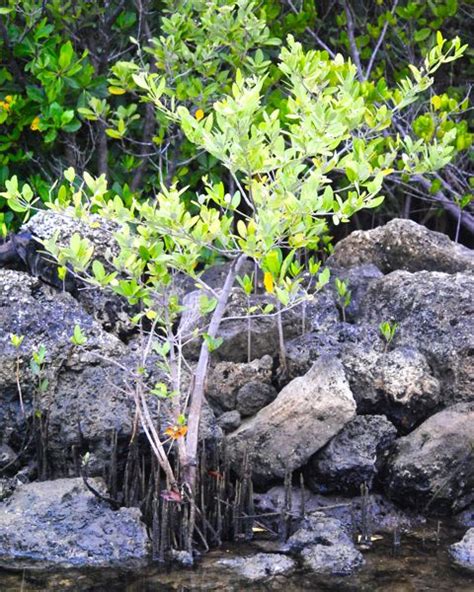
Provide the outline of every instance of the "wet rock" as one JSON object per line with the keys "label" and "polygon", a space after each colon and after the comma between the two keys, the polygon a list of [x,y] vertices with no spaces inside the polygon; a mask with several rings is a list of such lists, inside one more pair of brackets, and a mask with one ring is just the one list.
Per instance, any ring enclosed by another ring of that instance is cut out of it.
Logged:
{"label": "wet rock", "polygon": [[372,416],[358,416],[343,427],[341,431],[321,450],[316,453],[310,460],[305,471],[306,482],[311,489],[318,492],[339,492],[349,494],[357,494],[364,483],[371,489],[379,471],[385,460],[389,450],[396,437],[396,429],[384,415],[374,415]]}
{"label": "wet rock", "polygon": [[386,484],[390,495],[395,501],[429,511],[447,513],[458,512],[474,500],[474,403],[460,403],[433,415],[410,434],[398,440],[393,454],[389,460]]}
{"label": "wet rock", "polygon": [[272,385],[258,382],[249,382],[240,388],[237,394],[237,409],[243,417],[251,416],[270,403],[277,397],[277,391]]}
{"label": "wet rock", "polygon": [[342,523],[338,520],[332,517],[327,516],[321,512],[316,512],[307,516],[302,522],[298,528],[288,539],[285,545],[286,550],[292,552],[300,552],[305,548],[311,545],[322,545],[326,546],[335,545],[352,545],[352,540]]}
{"label": "wet rock", "polygon": [[374,264],[385,273],[399,269],[413,272],[425,270],[452,273],[474,270],[474,256],[473,251],[453,242],[444,234],[428,230],[427,228],[412,221],[403,219],[394,219],[383,226],[367,231],[355,231],[336,245],[333,253],[328,260],[329,265],[344,267],[352,267],[363,264]]}
{"label": "wet rock", "polygon": [[[474,382],[474,306],[472,295],[474,291],[474,275],[462,274],[449,275],[444,273],[432,272],[409,273],[404,271],[395,271],[371,284],[361,305],[360,322],[377,326],[384,321],[391,320],[399,324],[391,347],[408,347],[419,351],[424,355],[435,376],[440,383],[441,401],[444,406],[458,402],[473,400],[474,392],[472,386]],[[434,388],[429,398],[436,397]]]}
{"label": "wet rock", "polygon": [[[269,355],[267,355],[248,363],[219,362],[215,367],[210,370],[208,378],[206,393],[206,397],[209,403],[218,414],[227,411],[231,411],[237,409],[237,400],[240,390],[250,383],[252,384],[257,392],[263,389],[271,384],[273,361]],[[244,389],[244,403],[246,400]]]}
{"label": "wet rock", "polygon": [[[113,512],[108,505],[94,496],[85,486],[81,479],[60,479],[54,481],[36,482],[20,486],[10,498],[1,504],[0,513],[0,565],[9,566],[33,567],[40,562],[41,566],[58,565],[65,567],[82,567],[143,564],[149,558],[149,544],[145,526],[140,519],[140,511],[136,508],[123,508]],[[92,481],[93,486],[104,492],[100,479]]]}
{"label": "wet rock", "polygon": [[281,575],[288,575],[295,569],[296,565],[294,560],[284,555],[275,553],[259,553],[248,557],[238,557],[219,560],[218,565],[224,566],[237,572],[237,574],[251,581],[260,581]]}
{"label": "wet rock", "polygon": [[466,533],[461,541],[450,546],[449,548],[449,552],[456,565],[474,572],[474,528],[470,528]]}
{"label": "wet rock", "polygon": [[323,574],[344,576],[348,576],[361,567],[364,563],[364,559],[361,553],[352,545],[330,545],[316,544],[305,548],[302,552],[303,564],[317,574]]}
{"label": "wet rock", "polygon": [[[297,515],[302,512],[302,503],[306,513],[323,512],[325,516],[334,518],[341,522],[347,533],[351,531],[358,533],[365,531],[372,533],[391,533],[396,529],[400,531],[409,531],[425,523],[424,517],[409,510],[402,510],[381,494],[369,494],[365,499],[359,496],[350,498],[340,496],[316,494],[307,489],[293,488],[292,493],[292,512]],[[274,486],[267,493],[253,495],[256,511],[263,514],[273,512],[280,513],[285,506],[286,493],[284,486]],[[278,529],[278,521],[267,518],[268,523],[271,528]]]}
{"label": "wet rock", "polygon": [[304,519],[298,529],[288,540],[285,547],[288,551],[300,553],[303,560],[303,564],[317,574],[349,575],[363,565],[364,559],[360,552],[356,549],[348,532],[341,522],[320,512],[315,512]]}
{"label": "wet rock", "polygon": [[288,470],[292,471],[303,466],[314,453],[325,445],[355,414],[355,403],[340,362],[336,358],[320,358],[307,374],[292,381],[279,393],[276,399],[251,418],[244,421],[240,427],[227,437],[229,457],[235,469],[239,470],[247,450],[251,453],[253,476],[257,482],[264,482],[276,477],[281,479]]}
{"label": "wet rock", "polygon": [[218,425],[222,428],[222,430],[226,433],[230,432],[238,428],[241,424],[241,414],[236,410],[226,412],[219,416],[217,420]]}

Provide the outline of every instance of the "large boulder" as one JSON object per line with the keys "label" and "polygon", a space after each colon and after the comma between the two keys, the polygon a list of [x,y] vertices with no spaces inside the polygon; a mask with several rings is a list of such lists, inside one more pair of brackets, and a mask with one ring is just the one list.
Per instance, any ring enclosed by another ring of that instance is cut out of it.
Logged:
{"label": "large boulder", "polygon": [[306,482],[311,489],[318,492],[339,492],[349,494],[358,494],[361,487],[364,483],[371,489],[375,479],[386,458],[389,450],[396,437],[397,431],[393,425],[385,416],[379,415],[371,416],[358,416],[350,422],[321,450],[316,453],[310,460],[305,470]]}
{"label": "large boulder", "polygon": [[377,351],[370,343],[362,342],[341,348],[341,359],[357,404],[358,413],[384,413],[404,434],[435,412],[442,402],[441,386],[425,356],[413,347],[396,347],[386,352]]}
{"label": "large boulder", "polygon": [[[418,350],[424,355],[435,377],[439,380],[441,388],[440,403],[447,405],[452,403],[472,400],[474,396],[474,304],[472,296],[474,292],[474,275],[461,273],[452,275],[436,272],[425,272],[411,273],[404,271],[395,271],[371,284],[362,303],[359,321],[377,326],[381,323],[389,320],[396,322],[398,326],[391,348],[402,346]],[[433,385],[432,394],[428,397],[433,401],[436,397],[436,389]]]}
{"label": "large boulder", "polygon": [[[133,402],[116,387],[123,384],[124,376],[110,360],[123,361],[127,355],[126,349],[116,337],[103,331],[99,324],[67,293],[61,293],[25,273],[0,269],[0,320],[2,327],[0,339],[0,431],[14,450],[19,450],[25,439],[25,431],[39,414],[48,424],[47,437],[43,444],[47,449],[48,461],[58,468],[69,458],[72,468],[71,449],[72,444],[90,444],[105,463],[110,453],[104,440],[110,440],[110,433],[114,428],[122,435],[131,435],[134,413]],[[30,364],[33,352],[38,351],[42,346],[46,353],[41,376],[34,373]],[[70,342],[75,324],[80,325],[88,341],[80,350]],[[18,350],[11,343],[10,334],[22,335],[24,339]],[[17,380],[17,368],[24,408],[23,414]],[[39,388],[39,380],[46,381]],[[79,425],[83,436],[79,435]]]}
{"label": "large boulder", "polygon": [[[77,475],[79,455],[90,452],[89,470],[91,475],[102,475],[109,466],[113,452],[113,441],[116,436],[118,448],[116,452],[121,463],[134,431],[135,407],[133,392],[133,379],[129,372],[139,364],[140,351],[133,351],[112,334],[105,332],[102,328],[69,293],[57,291],[40,280],[23,272],[1,269],[0,274],[0,322],[2,329],[0,336],[0,432],[3,445],[10,447],[16,455],[22,450],[21,461],[26,462],[33,453],[27,442],[36,442],[36,453],[43,458],[42,476],[58,477]],[[216,424],[212,410],[206,404],[199,436],[204,439],[219,439],[223,434]],[[157,397],[149,397],[150,411],[164,429],[173,420],[167,403],[163,402],[159,414]],[[32,352],[45,349],[45,357],[40,376],[31,369]],[[88,340],[79,348],[72,345],[71,338],[75,325],[79,325]],[[146,379],[151,383],[164,380],[150,358]],[[10,334],[23,335],[24,339],[18,350],[11,343]],[[33,426],[40,423],[43,427],[36,430],[43,435],[36,440]],[[17,380],[17,367],[24,409],[23,414]]]}
{"label": "large boulder", "polygon": [[397,441],[393,456],[389,459],[386,483],[388,492],[393,499],[403,504],[414,506],[420,509],[448,513],[460,511],[474,500],[474,403],[459,403],[432,416],[411,433]]}
{"label": "large boulder", "polygon": [[320,449],[354,417],[356,405],[340,362],[332,356],[318,360],[308,373],[291,381],[278,395],[276,399],[251,418],[244,421],[238,429],[227,437],[229,456],[233,466],[238,471],[247,451],[251,457],[252,472],[257,483],[283,477],[286,473],[302,467],[315,452]]}
{"label": "large boulder", "polygon": [[462,540],[454,544],[449,547],[449,552],[455,564],[474,573],[474,528],[470,528],[465,534]]}
{"label": "large boulder", "polygon": [[[114,512],[105,501],[100,500],[89,491],[81,479],[61,479],[52,481],[36,482],[19,486],[14,493],[6,502],[0,503],[0,567],[42,567],[51,566],[74,567],[119,566],[144,564],[149,558],[149,544],[145,525],[140,518],[140,511],[136,508],[122,508]],[[101,481],[94,479],[91,484],[104,495],[105,491]]]}
{"label": "large boulder", "polygon": [[328,264],[337,267],[352,267],[363,264],[374,264],[385,273],[399,269],[414,272],[424,270],[451,273],[466,271],[474,271],[474,255],[472,250],[453,242],[444,234],[428,230],[427,228],[412,221],[403,219],[394,219],[383,226],[367,231],[355,231],[336,245],[333,253],[328,260]]}

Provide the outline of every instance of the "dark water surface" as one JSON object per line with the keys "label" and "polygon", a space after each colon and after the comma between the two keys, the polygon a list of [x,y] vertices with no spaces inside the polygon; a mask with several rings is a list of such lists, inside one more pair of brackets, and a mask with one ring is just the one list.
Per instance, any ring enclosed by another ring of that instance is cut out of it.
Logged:
{"label": "dark water surface", "polygon": [[474,577],[466,572],[455,569],[448,558],[447,545],[462,538],[463,530],[443,525],[440,532],[440,539],[438,544],[435,526],[432,524],[411,535],[402,535],[401,546],[394,552],[392,537],[388,535],[374,542],[370,550],[364,551],[366,565],[355,575],[344,578],[316,576],[302,570],[290,576],[276,578],[269,582],[258,584],[239,579],[235,574],[216,564],[219,558],[235,555],[252,554],[263,550],[259,543],[226,546],[207,555],[194,570],[176,569],[166,572],[153,567],[139,571],[104,570],[37,572],[0,570],[0,592],[76,591],[81,592],[196,592],[201,591],[238,592],[242,591],[255,592],[271,591],[292,592],[306,591],[323,592],[474,592]]}

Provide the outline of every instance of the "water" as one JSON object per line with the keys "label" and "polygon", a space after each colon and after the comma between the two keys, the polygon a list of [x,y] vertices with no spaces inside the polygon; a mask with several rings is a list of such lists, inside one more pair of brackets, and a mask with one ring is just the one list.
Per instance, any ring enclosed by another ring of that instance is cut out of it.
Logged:
{"label": "water", "polygon": [[230,545],[209,553],[194,570],[176,569],[165,572],[153,567],[138,572],[117,570],[58,571],[52,572],[15,572],[0,570],[0,592],[35,592],[39,591],[110,592],[239,592],[244,590],[250,592],[297,592],[301,591],[326,592],[474,592],[474,577],[453,567],[447,554],[447,545],[461,538],[464,531],[451,525],[443,524],[438,536],[436,523],[432,523],[410,535],[401,535],[400,545],[394,548],[392,535],[384,535],[382,539],[375,541],[369,550],[364,551],[366,565],[356,574],[347,578],[329,577],[319,577],[302,570],[290,576],[277,578],[268,583],[256,584],[241,580],[232,572],[227,571],[216,563],[220,558],[254,553],[264,550],[268,543],[263,542],[241,545]]}

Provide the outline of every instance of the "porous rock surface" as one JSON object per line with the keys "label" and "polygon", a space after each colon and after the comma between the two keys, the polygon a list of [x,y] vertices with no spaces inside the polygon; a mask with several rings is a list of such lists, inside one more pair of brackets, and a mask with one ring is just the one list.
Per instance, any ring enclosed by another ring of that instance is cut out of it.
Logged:
{"label": "porous rock surface", "polygon": [[[52,481],[30,483],[20,486],[8,500],[0,504],[0,566],[34,567],[37,562],[41,562],[41,566],[84,567],[121,565],[136,566],[147,561],[149,557],[149,543],[145,526],[140,517],[140,511],[136,508],[122,508],[114,512],[106,502],[101,501],[88,490],[81,479],[61,479]],[[90,482],[104,494],[104,489],[100,480],[95,479]]]}
{"label": "porous rock surface", "polygon": [[317,574],[324,574],[348,576],[364,564],[363,555],[355,548],[351,538],[340,521],[334,518],[326,516],[322,513],[315,512],[304,519],[298,529],[287,541],[285,548],[294,553],[300,553],[303,560],[303,564]]}
{"label": "porous rock surface", "polygon": [[451,273],[466,271],[474,271],[474,254],[471,250],[450,240],[446,235],[429,230],[413,221],[404,219],[394,219],[384,225],[368,231],[354,231],[349,236],[338,243],[328,261],[330,265],[342,267],[352,267],[363,264],[372,264],[378,267],[382,272],[387,273],[398,269],[414,272],[424,270]]}
{"label": "porous rock surface", "polygon": [[[238,409],[238,400],[241,389],[245,388],[239,407],[245,406],[246,397],[245,393],[251,390],[251,396],[255,395],[259,398],[260,402],[253,398],[249,404],[255,405],[255,412],[265,405],[268,399],[265,394],[271,385],[273,361],[271,356],[267,355],[248,363],[219,362],[209,372],[206,391],[206,397],[212,407],[218,415],[226,411],[232,411]],[[272,397],[277,396],[275,391]]]}
{"label": "porous rock surface", "polygon": [[274,553],[258,553],[251,556],[229,558],[219,560],[218,565],[228,568],[236,572],[240,576],[254,582],[266,580],[276,576],[284,575],[288,575],[296,568],[296,564],[293,559],[282,554]]}
{"label": "porous rock surface", "polygon": [[260,482],[283,477],[287,471],[292,471],[303,466],[314,453],[321,448],[354,417],[356,406],[341,364],[337,359],[329,357],[318,360],[307,374],[292,381],[282,389],[275,400],[249,419],[227,437],[229,455],[231,462],[237,471],[241,466],[247,451],[252,458],[252,469],[255,480]]}
{"label": "porous rock surface", "polygon": [[[119,252],[119,247],[114,235],[120,231],[121,225],[117,222],[112,221],[93,214],[81,219],[74,218],[73,211],[67,211],[62,214],[48,210],[41,210],[20,228],[22,232],[31,234],[31,245],[29,249],[29,269],[30,273],[48,283],[61,289],[63,285],[62,281],[58,279],[56,265],[51,256],[43,253],[38,255],[38,251],[44,251],[44,247],[37,241],[46,241],[57,235],[57,246],[68,247],[71,237],[75,234],[79,234],[82,238],[87,239],[94,249],[93,258],[101,261],[107,268],[111,269],[110,262]],[[73,278],[69,272],[65,286],[93,317],[107,330],[123,336],[133,333],[135,329],[130,320],[131,308],[126,299],[109,290],[105,290],[89,285],[85,286],[81,281]]]}
{"label": "porous rock surface", "polygon": [[449,547],[449,552],[455,564],[474,573],[474,528],[470,528],[465,534],[461,541],[454,544]]}
{"label": "porous rock surface", "polygon": [[460,511],[474,501],[474,403],[459,403],[432,416],[411,433],[397,441],[392,457],[388,460],[386,484],[388,492],[393,499],[404,505],[412,505],[420,510],[453,513]]}
{"label": "porous rock surface", "polygon": [[330,492],[336,492],[359,495],[361,485],[366,484],[368,488],[372,489],[373,483],[385,460],[389,450],[396,437],[397,431],[393,425],[385,416],[375,415],[357,416],[357,417],[343,427],[341,431],[321,450],[316,453],[310,460],[305,470],[306,482],[310,488],[321,493]]}
{"label": "porous rock surface", "polygon": [[412,273],[405,271],[395,271],[372,283],[368,289],[361,306],[359,321],[377,326],[384,321],[390,320],[397,323],[398,327],[391,347],[407,347],[417,350],[423,354],[439,383],[441,388],[440,398],[444,406],[458,402],[474,400],[474,274],[461,273],[451,274],[423,271]]}

